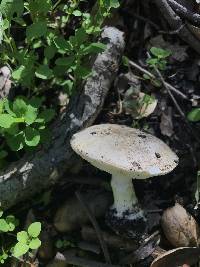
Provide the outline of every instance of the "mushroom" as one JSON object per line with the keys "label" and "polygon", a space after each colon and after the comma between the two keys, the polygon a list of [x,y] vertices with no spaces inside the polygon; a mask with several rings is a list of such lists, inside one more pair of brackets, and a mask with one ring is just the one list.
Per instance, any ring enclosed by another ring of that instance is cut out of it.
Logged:
{"label": "mushroom", "polygon": [[146,179],[155,176],[163,175],[172,171],[178,165],[178,157],[163,141],[151,135],[136,129],[125,126],[113,124],[101,124],[89,127],[73,135],[71,142],[72,149],[83,158],[99,169],[109,173],[112,175],[111,185],[113,193],[114,202],[107,215],[106,218],[107,223],[118,233],[126,233],[126,236],[135,238],[137,237],[141,237],[141,233],[145,233],[146,223],[146,218],[144,213],[140,206],[132,183],[132,179]]}

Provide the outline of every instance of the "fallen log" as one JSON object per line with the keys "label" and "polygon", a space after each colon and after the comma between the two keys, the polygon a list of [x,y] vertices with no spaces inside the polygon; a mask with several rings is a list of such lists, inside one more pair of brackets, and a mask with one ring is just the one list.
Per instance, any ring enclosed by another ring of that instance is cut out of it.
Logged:
{"label": "fallen log", "polygon": [[55,184],[58,180],[75,162],[76,157],[70,146],[69,142],[72,135],[77,131],[92,124],[101,110],[103,104],[110,87],[116,76],[125,45],[123,33],[114,27],[105,27],[101,35],[101,41],[107,44],[105,51],[98,55],[92,67],[92,74],[86,81],[84,86],[72,97],[65,113],[60,115],[51,128],[52,135],[52,139],[48,146],[42,148],[31,154],[27,154],[17,162],[10,165],[7,169],[0,172],[0,202],[3,209],[7,209],[31,197],[45,189]]}

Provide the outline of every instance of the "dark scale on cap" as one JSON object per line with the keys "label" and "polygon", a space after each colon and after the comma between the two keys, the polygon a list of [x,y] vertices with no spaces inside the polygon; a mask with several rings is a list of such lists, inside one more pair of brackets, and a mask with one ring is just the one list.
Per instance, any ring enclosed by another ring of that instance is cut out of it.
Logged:
{"label": "dark scale on cap", "polygon": [[135,162],[131,162],[131,163],[133,167],[137,167],[138,169],[142,169],[141,168],[140,164],[134,161]]}
{"label": "dark scale on cap", "polygon": [[93,135],[98,134],[96,132],[92,132],[89,134]]}
{"label": "dark scale on cap", "polygon": [[174,161],[177,165],[179,161],[178,160],[174,160]]}
{"label": "dark scale on cap", "polygon": [[145,138],[146,138],[146,135],[142,134],[139,134],[138,137]]}
{"label": "dark scale on cap", "polygon": [[157,158],[161,158],[161,155],[159,153],[155,152],[155,154]]}

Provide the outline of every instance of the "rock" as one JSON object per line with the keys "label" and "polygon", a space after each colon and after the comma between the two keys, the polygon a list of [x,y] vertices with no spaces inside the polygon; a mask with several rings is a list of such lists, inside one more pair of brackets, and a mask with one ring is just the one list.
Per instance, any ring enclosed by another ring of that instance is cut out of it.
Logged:
{"label": "rock", "polygon": [[[69,232],[79,228],[84,224],[88,222],[89,220],[88,215],[86,214],[79,201],[76,197],[71,197],[73,198],[68,199],[57,211],[54,218],[54,225],[56,229],[60,232]],[[85,201],[90,209],[93,213],[95,217],[100,217],[105,214],[106,211],[110,205],[112,201],[112,197],[110,193],[106,192],[89,191],[88,193],[82,194],[84,198]]]}
{"label": "rock", "polygon": [[199,233],[199,228],[196,221],[195,220],[180,204],[176,203],[174,207],[169,208],[164,212],[162,217],[161,220],[161,225],[163,229],[165,235],[169,242],[175,247],[185,247],[196,246],[198,245]]}

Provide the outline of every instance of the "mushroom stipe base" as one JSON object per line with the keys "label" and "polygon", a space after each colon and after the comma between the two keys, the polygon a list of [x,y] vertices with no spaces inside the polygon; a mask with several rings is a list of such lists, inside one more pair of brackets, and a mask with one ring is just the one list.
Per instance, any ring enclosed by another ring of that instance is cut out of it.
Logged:
{"label": "mushroom stipe base", "polygon": [[147,221],[145,216],[142,210],[137,206],[131,211],[131,212],[127,210],[128,211],[124,212],[122,216],[118,216],[117,213],[116,209],[112,209],[112,207],[107,213],[105,219],[107,225],[116,233],[127,238],[135,239],[137,241],[143,240],[147,234]]}

